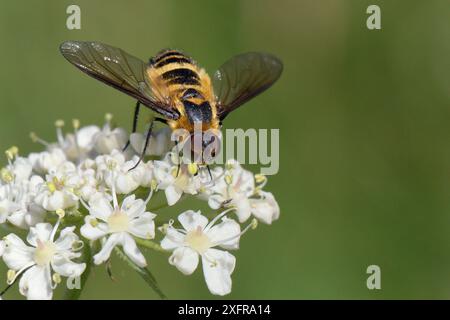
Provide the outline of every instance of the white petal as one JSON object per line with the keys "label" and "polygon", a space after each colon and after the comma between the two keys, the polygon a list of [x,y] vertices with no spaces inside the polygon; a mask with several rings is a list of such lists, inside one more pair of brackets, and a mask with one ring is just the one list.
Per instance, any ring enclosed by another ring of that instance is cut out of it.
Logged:
{"label": "white petal", "polygon": [[159,187],[164,189],[167,185],[172,184],[175,179],[171,174],[170,171],[172,167],[170,164],[164,161],[154,161],[154,171],[155,177],[160,185],[161,186]]}
{"label": "white petal", "polygon": [[32,172],[32,167],[31,163],[28,159],[20,157],[17,157],[11,169],[9,165],[9,167],[12,171],[14,175],[15,180],[16,184],[18,182],[27,180],[30,176]]}
{"label": "white petal", "polygon": [[[139,133],[132,133],[130,136],[130,143],[133,148],[137,153],[141,154],[142,152],[145,139],[143,134]],[[149,150],[147,150],[146,153],[146,155],[150,155]]]}
{"label": "white petal", "polygon": [[233,176],[234,188],[235,188],[237,192],[243,193],[247,196],[253,195],[255,186],[254,185],[254,176],[252,172],[245,170],[241,168],[236,172],[238,173]]}
{"label": "white petal", "polygon": [[114,210],[109,201],[109,200],[104,197],[97,197],[90,202],[90,209],[89,213],[96,218],[100,219],[106,222],[113,211]]}
{"label": "white petal", "polygon": [[164,249],[168,250],[172,250],[183,245],[185,237],[185,235],[179,232],[173,228],[167,228],[167,233],[165,237],[161,242],[161,247]]}
{"label": "white petal", "polygon": [[208,204],[212,209],[216,209],[215,210],[220,208],[225,200],[227,200],[220,194],[213,194],[215,195],[211,195],[208,200]]}
{"label": "white petal", "polygon": [[71,251],[73,243],[79,240],[78,236],[74,233],[75,227],[76,226],[71,226],[73,227],[67,227],[63,229],[60,233],[59,237],[55,242],[56,247],[57,246],[58,250],[67,250]]}
{"label": "white petal", "polygon": [[32,245],[32,246],[37,247],[37,240],[40,240],[41,242],[45,242],[50,240],[50,236],[52,232],[53,228],[51,224],[47,223],[40,223],[35,226],[30,228],[29,234],[28,234],[27,238],[27,242]]}
{"label": "white petal", "polygon": [[142,171],[139,176],[139,180],[140,186],[146,187],[150,187],[154,176],[153,171],[153,163],[152,161],[148,161],[148,162],[142,165]]}
{"label": "white petal", "polygon": [[169,185],[165,190],[165,193],[167,200],[168,205],[171,206],[177,203],[178,201],[181,197],[183,193],[182,190],[177,187],[173,185]]}
{"label": "white petal", "polygon": [[78,199],[75,195],[71,193],[66,190],[62,191],[57,190],[52,193],[48,192],[43,193],[36,195],[35,202],[40,205],[44,208],[49,211],[54,211],[60,209],[65,209],[76,205]]}
{"label": "white petal", "polygon": [[66,277],[77,277],[81,275],[84,271],[86,267],[86,263],[76,263],[60,255],[54,257],[51,263],[53,270],[59,274]]}
{"label": "white petal", "polygon": [[209,290],[213,294],[222,296],[230,293],[232,284],[231,275],[234,269],[235,265],[235,257],[226,251],[219,250],[215,249],[208,249],[204,255],[202,255],[202,261],[204,277]]}
{"label": "white petal", "polygon": [[32,267],[23,274],[20,280],[19,285],[19,289],[22,295],[26,296],[28,300],[48,300],[52,299],[52,295],[53,293],[51,285],[51,279],[49,265],[42,267],[36,266]]}
{"label": "white petal", "polygon": [[201,227],[201,229],[205,229],[203,228],[208,224],[208,220],[205,216],[201,215],[200,211],[197,211],[189,210],[182,213],[178,216],[178,219],[181,224],[186,231],[190,231],[196,229],[197,227]]}
{"label": "white petal", "polygon": [[54,191],[56,192],[52,193],[47,192],[38,194],[35,199],[35,202],[40,205],[44,208],[49,211],[54,211],[58,209],[62,209],[64,206],[64,193],[60,191]]}
{"label": "white petal", "polygon": [[156,142],[150,147],[149,153],[153,155],[157,155],[160,156],[169,151],[173,145],[173,143],[171,140],[171,134],[172,132],[169,127],[163,127],[162,129],[158,130],[156,130],[154,135],[155,139],[152,141]]}
{"label": "white petal", "polygon": [[136,199],[135,195],[134,194],[129,196],[124,199],[121,206],[121,210],[125,212],[129,218],[132,218],[137,216],[143,213],[144,212],[146,207],[143,200],[141,199]]}
{"label": "white petal", "polygon": [[30,203],[27,208],[23,208],[13,213],[8,217],[8,221],[19,228],[26,229],[39,223],[43,222],[46,211],[40,206],[34,203]]}
{"label": "white petal", "polygon": [[68,200],[65,193],[61,191],[56,191],[50,196],[49,196],[43,206],[46,210],[53,211],[60,209],[64,209],[69,207],[73,204],[67,204],[67,200]]}
{"label": "white petal", "polygon": [[147,264],[146,259],[138,248],[135,241],[129,234],[125,233],[123,235],[123,243],[122,245],[125,253],[134,263],[140,267],[145,267]]}
{"label": "white petal", "polygon": [[96,240],[106,235],[108,227],[107,227],[106,223],[99,222],[97,221],[98,225],[96,227],[92,227],[91,220],[96,219],[92,216],[86,216],[85,219],[85,224],[81,227],[80,231],[83,237],[84,237],[90,240]]}
{"label": "white petal", "polygon": [[110,256],[111,252],[117,244],[121,244],[122,242],[122,234],[120,233],[115,233],[110,236],[103,245],[101,251],[94,256],[94,263],[98,265],[108,260]]}
{"label": "white petal", "polygon": [[192,249],[188,247],[180,247],[175,249],[169,259],[169,264],[176,266],[179,271],[186,275],[190,275],[194,272],[198,265],[199,260],[198,253]]}
{"label": "white petal", "polygon": [[2,256],[5,250],[5,245],[4,241],[1,241],[0,239],[0,257]]}
{"label": "white petal", "polygon": [[3,255],[3,259],[8,268],[15,270],[19,270],[33,262],[33,258],[35,249],[26,245],[17,235],[13,234],[8,234],[5,238],[4,242],[6,246]]}
{"label": "white petal", "polygon": [[145,239],[153,239],[155,236],[155,224],[153,220],[155,215],[149,212],[145,212],[138,217],[130,221],[128,231],[135,236]]}
{"label": "white petal", "polygon": [[[22,210],[18,211],[17,211],[10,215],[7,220],[12,224],[20,228],[25,229],[27,228],[27,224],[25,221],[25,215],[26,213]],[[38,222],[42,222],[42,220]]]}
{"label": "white petal", "polygon": [[131,173],[128,173],[124,174],[119,174],[116,178],[115,185],[116,183],[116,192],[119,194],[126,194],[130,193],[139,187],[139,182],[134,179],[133,178]]}
{"label": "white petal", "polygon": [[51,169],[57,168],[60,165],[66,160],[66,156],[62,150],[58,148],[53,148],[51,152],[31,153],[28,158],[30,161],[35,171],[42,174],[47,173]]}
{"label": "white petal", "polygon": [[89,148],[91,147],[93,143],[93,139],[94,135],[98,133],[101,130],[96,126],[90,125],[92,126],[87,126],[82,128],[78,130],[77,135],[77,143],[80,148],[84,149]]}
{"label": "white petal", "polygon": [[280,214],[280,209],[277,203],[271,192],[262,192],[261,191],[262,195],[261,199],[251,199],[252,214],[257,218],[263,222],[270,225],[273,221],[278,219]]}
{"label": "white petal", "polygon": [[[155,155],[159,156],[161,155],[170,149],[170,137],[171,133],[170,128],[163,128],[163,129],[152,132],[151,142],[147,148],[146,155]],[[130,139],[131,145],[135,151],[139,154],[142,152],[145,140],[145,136],[140,133],[134,133],[130,135]]]}
{"label": "white petal", "polygon": [[233,204],[235,205],[236,209],[236,214],[238,217],[239,222],[242,223],[246,221],[251,215],[251,207],[249,199],[245,196],[245,195],[241,194],[240,195],[236,195],[233,199]]}
{"label": "white petal", "polygon": [[11,208],[10,201],[6,199],[4,199],[0,201],[0,223],[4,223],[8,217],[11,211]]}
{"label": "white petal", "polygon": [[222,222],[212,227],[207,233],[208,237],[209,237],[210,241],[220,246],[225,249],[239,249],[239,241],[240,237],[239,235],[241,231],[240,225],[235,221],[226,217],[222,219]]}
{"label": "white petal", "polygon": [[113,151],[123,148],[127,140],[128,136],[126,132],[123,128],[117,128],[111,131],[109,127],[105,127],[103,130],[94,136],[95,143],[95,147],[96,151],[102,154],[108,154]]}

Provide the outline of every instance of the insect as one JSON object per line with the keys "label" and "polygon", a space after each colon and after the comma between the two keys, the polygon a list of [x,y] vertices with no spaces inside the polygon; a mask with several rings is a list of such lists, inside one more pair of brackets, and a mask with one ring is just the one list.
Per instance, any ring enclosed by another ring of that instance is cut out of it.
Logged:
{"label": "insect", "polygon": [[[167,124],[172,130],[185,129],[194,137],[194,130],[199,124],[202,132],[212,129],[220,129],[222,122],[229,113],[268,88],[280,77],[283,67],[282,62],[274,56],[266,53],[254,52],[241,54],[233,57],[223,64],[214,74],[212,78],[191,58],[178,50],[167,49],[160,52],[146,63],[118,48],[98,42],[66,41],[60,45],[60,52],[68,61],[87,74],[129,95],[137,100],[133,121],[133,134],[136,130],[141,103],[160,115],[151,122],[147,132],[141,160],[145,154],[149,142],[154,121],[158,121]],[[214,142],[214,136],[210,139],[203,141],[200,148],[204,149]],[[124,148],[128,147],[130,140]]]}

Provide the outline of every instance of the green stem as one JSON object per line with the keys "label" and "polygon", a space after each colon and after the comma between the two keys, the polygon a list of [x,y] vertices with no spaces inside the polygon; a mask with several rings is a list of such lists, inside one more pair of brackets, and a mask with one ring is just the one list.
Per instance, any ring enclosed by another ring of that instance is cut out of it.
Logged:
{"label": "green stem", "polygon": [[164,249],[157,243],[151,240],[142,239],[140,238],[134,237],[134,239],[138,245],[142,246],[146,248],[154,250],[159,252],[168,253],[168,251]]}
{"label": "green stem", "polygon": [[142,268],[136,265],[122,250],[117,247],[114,248],[114,249],[119,258],[120,258],[128,264],[130,268],[131,268],[139,274],[142,278],[155,292],[161,299],[166,299],[165,295],[160,288],[155,278],[150,271],[146,268]]}
{"label": "green stem", "polygon": [[92,268],[92,261],[91,263],[92,258],[91,249],[89,244],[85,244],[83,251],[83,257],[86,264],[86,268],[81,276],[80,283],[80,289],[71,289],[67,288],[64,294],[63,300],[78,300],[82,292],[85,287],[86,282],[88,278]]}

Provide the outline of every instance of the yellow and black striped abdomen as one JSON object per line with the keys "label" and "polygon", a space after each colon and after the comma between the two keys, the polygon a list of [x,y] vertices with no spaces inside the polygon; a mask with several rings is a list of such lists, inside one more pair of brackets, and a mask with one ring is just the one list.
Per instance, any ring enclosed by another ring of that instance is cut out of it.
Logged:
{"label": "yellow and black striped abdomen", "polygon": [[191,64],[193,63],[192,59],[181,52],[176,50],[172,50],[168,49],[170,50],[164,50],[154,57],[150,59],[150,64],[156,68],[160,68],[166,65],[173,63],[186,63]]}
{"label": "yellow and black striped abdomen", "polygon": [[198,68],[191,58],[176,50],[165,50],[150,60],[150,65],[159,75],[160,79],[168,85],[168,86],[180,84],[185,85],[194,85],[201,86],[199,72]]}
{"label": "yellow and black striped abdomen", "polygon": [[181,116],[177,123],[169,123],[172,128],[181,127],[191,130],[194,123],[200,121],[207,127],[217,127],[215,103],[210,78],[204,70],[198,67],[192,59],[181,52],[174,50],[166,50],[161,52],[149,61],[148,75],[151,81],[153,91],[155,96],[177,109]]}

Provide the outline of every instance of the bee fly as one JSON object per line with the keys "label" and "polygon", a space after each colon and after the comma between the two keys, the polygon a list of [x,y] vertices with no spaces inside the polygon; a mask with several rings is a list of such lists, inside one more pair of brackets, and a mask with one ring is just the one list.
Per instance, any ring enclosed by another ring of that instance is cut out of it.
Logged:
{"label": "bee fly", "polygon": [[[137,100],[133,121],[133,133],[136,131],[140,106],[141,104],[160,114],[151,123],[147,132],[143,151],[137,166],[144,156],[150,139],[154,121],[158,121],[167,124],[172,130],[181,129],[187,130],[193,140],[195,135],[194,130],[199,124],[202,132],[212,129],[220,129],[222,122],[228,114],[255,96],[267,89],[280,77],[283,67],[279,59],[269,54],[256,52],[245,53],[233,57],[222,65],[214,74],[212,78],[189,57],[178,50],[163,50],[146,63],[118,48],[97,42],[66,41],[60,45],[60,52],[68,61],[87,74],[129,95]],[[202,151],[216,141],[213,136],[208,141],[202,140],[201,145]],[[212,148],[213,155],[218,151]],[[129,146],[129,139],[124,150]],[[204,164],[203,157],[200,163]]]}

